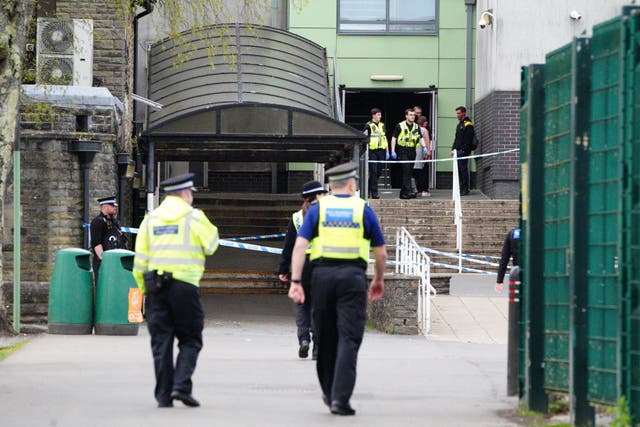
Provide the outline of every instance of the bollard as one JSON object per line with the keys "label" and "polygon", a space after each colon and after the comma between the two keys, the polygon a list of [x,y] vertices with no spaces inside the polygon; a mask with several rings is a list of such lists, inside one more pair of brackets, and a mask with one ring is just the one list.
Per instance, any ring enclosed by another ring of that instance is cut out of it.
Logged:
{"label": "bollard", "polygon": [[519,328],[520,306],[520,270],[518,266],[514,266],[511,271],[509,277],[509,299],[508,322],[508,346],[507,389],[507,395],[512,396],[517,395],[519,391],[518,367],[519,367],[518,353],[519,349]]}

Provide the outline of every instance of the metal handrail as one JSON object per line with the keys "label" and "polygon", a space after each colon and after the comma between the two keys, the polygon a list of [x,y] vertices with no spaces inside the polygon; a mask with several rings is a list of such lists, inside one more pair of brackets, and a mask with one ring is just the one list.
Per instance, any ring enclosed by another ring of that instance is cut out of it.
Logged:
{"label": "metal handrail", "polygon": [[452,175],[453,173],[452,198],[454,202],[454,223],[456,226],[456,248],[459,254],[458,263],[458,272],[462,273],[462,211],[460,195],[459,176],[458,172],[457,151],[453,149],[453,163],[452,161],[453,168]]}
{"label": "metal handrail", "polygon": [[417,276],[420,278],[420,282],[418,292],[418,327],[422,334],[426,336],[430,330],[431,311],[430,310],[430,294],[436,295],[436,291],[431,284],[430,279],[430,257],[424,253],[411,234],[407,231],[405,227],[399,227],[396,233],[396,273]]}

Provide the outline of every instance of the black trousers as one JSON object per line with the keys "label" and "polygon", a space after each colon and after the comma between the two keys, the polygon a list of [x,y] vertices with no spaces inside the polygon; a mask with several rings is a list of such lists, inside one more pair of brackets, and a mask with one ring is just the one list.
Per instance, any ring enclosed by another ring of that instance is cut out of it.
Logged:
{"label": "black trousers", "polygon": [[[170,395],[172,391],[179,391],[188,394],[192,394],[192,383],[191,378],[196,366],[198,355],[203,345],[202,334],[204,323],[204,315],[197,287],[191,284],[175,280],[168,287],[155,294],[147,294],[146,303],[147,322],[151,338],[151,344],[156,378],[155,397],[158,403],[165,404],[171,401]],[[179,352],[174,368],[173,355],[174,338],[178,339]]]}
{"label": "black trousers", "polygon": [[[470,189],[470,178],[469,163],[469,159],[457,160],[458,164],[458,172],[460,187],[460,193],[462,194],[468,192]],[[457,156],[460,157],[464,157],[469,155],[469,153],[466,153],[458,149]]]}
{"label": "black trousers", "polygon": [[[378,196],[378,180],[381,173],[384,167],[384,163],[369,163],[369,171],[368,186],[369,196]],[[386,156],[386,149],[376,149],[374,150],[369,150],[369,160],[385,161]]]}
{"label": "black trousers", "polygon": [[101,264],[101,260],[98,256],[94,254],[93,256],[92,265],[94,276],[94,286],[97,286],[98,282],[99,273],[99,269]]}
{"label": "black trousers", "polygon": [[316,265],[313,270],[312,277],[314,326],[318,337],[319,352],[317,362],[317,374],[323,393],[332,401],[337,401],[344,404],[349,403],[355,384],[358,352],[363,338],[366,318],[366,309],[367,287],[365,272],[362,268],[351,265]]}
{"label": "black trousers", "polygon": [[429,168],[428,163],[425,163],[422,169],[413,169],[414,178],[416,183],[416,188],[418,192],[429,192]]}
{"label": "black trousers", "polygon": [[[307,257],[303,268],[301,280],[305,296],[305,303],[297,305],[296,315],[297,335],[299,344],[301,344],[303,340],[311,341],[311,335],[313,331],[312,324],[312,293],[311,284],[312,266]],[[314,346],[315,344],[315,333],[314,336]]]}
{"label": "black trousers", "polygon": [[[402,185],[400,195],[408,195],[413,193],[411,181],[413,170],[414,163],[407,162],[409,163],[401,163],[402,177]],[[415,161],[416,154],[415,147],[407,147],[397,146],[396,150],[398,160],[404,160]]]}

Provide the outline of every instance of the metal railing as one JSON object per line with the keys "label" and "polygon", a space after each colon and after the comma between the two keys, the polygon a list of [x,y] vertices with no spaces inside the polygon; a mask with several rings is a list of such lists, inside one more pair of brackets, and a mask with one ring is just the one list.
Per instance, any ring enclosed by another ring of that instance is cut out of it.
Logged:
{"label": "metal railing", "polygon": [[420,282],[418,292],[418,327],[422,334],[426,336],[430,330],[431,311],[430,310],[430,294],[436,295],[436,291],[431,284],[430,279],[430,257],[424,253],[411,234],[407,231],[405,227],[401,227],[397,230],[396,237],[396,273],[417,276],[420,278]]}
{"label": "metal railing", "polygon": [[454,202],[454,223],[456,226],[456,248],[459,254],[458,263],[458,272],[462,273],[462,209],[460,195],[459,176],[458,172],[457,151],[453,149],[452,173],[453,177],[452,192],[452,198]]}

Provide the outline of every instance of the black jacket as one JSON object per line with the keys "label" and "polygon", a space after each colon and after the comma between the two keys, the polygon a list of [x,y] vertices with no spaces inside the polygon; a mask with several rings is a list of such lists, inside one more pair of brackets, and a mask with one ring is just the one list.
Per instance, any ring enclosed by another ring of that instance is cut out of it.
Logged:
{"label": "black jacket", "polygon": [[470,154],[472,150],[471,148],[473,143],[474,135],[475,131],[471,120],[467,116],[464,119],[460,121],[456,128],[455,138],[451,149],[461,151],[465,154]]}
{"label": "black jacket", "polygon": [[520,230],[519,228],[514,228],[507,233],[503,245],[500,263],[499,264],[498,273],[496,283],[503,283],[504,278],[510,258],[513,258],[513,266],[519,266],[518,252],[519,248]]}

